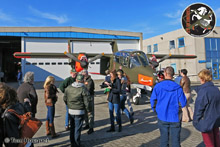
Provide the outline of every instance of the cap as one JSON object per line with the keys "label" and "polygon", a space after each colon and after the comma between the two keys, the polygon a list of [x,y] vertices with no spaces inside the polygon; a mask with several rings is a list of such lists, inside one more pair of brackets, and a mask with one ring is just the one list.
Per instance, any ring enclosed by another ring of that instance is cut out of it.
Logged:
{"label": "cap", "polygon": [[76,72],[75,68],[72,68],[70,72],[75,72],[76,74],[77,70]]}
{"label": "cap", "polygon": [[78,74],[76,78],[78,81],[82,82],[84,80],[84,76],[82,74]]}

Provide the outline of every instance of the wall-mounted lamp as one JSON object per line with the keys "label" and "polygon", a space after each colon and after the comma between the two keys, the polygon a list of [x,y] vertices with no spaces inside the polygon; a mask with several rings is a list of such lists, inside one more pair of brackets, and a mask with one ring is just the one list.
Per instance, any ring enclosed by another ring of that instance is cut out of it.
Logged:
{"label": "wall-mounted lamp", "polygon": [[213,33],[218,34],[215,29],[214,31],[213,29]]}
{"label": "wall-mounted lamp", "polygon": [[160,37],[161,40],[163,40],[163,37]]}

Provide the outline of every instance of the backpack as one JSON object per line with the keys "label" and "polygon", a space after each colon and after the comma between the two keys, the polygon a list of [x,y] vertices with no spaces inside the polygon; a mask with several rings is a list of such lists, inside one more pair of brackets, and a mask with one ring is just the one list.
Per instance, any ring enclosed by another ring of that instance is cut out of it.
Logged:
{"label": "backpack", "polygon": [[19,115],[16,111],[12,109],[7,109],[9,110],[7,111],[12,113],[19,118],[20,121],[19,124],[20,133],[21,133],[20,139],[23,139],[24,140],[22,144],[21,142],[18,147],[23,147],[28,143],[24,141],[26,140],[24,139],[28,139],[32,138],[39,129],[41,127],[42,123],[41,121],[31,116],[31,112],[27,112],[22,115]]}

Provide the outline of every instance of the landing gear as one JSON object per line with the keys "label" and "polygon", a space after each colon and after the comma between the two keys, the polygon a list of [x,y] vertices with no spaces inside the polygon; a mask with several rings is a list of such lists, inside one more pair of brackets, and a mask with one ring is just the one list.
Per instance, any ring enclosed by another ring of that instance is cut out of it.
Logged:
{"label": "landing gear", "polygon": [[136,88],[137,90],[136,96],[135,94],[132,98],[134,104],[137,105],[138,105],[141,97],[141,89],[140,88]]}
{"label": "landing gear", "polygon": [[[137,87],[135,92],[133,91],[132,93],[133,97],[132,98],[133,102],[135,105],[139,105],[140,104],[140,100],[142,97],[145,98],[143,97],[150,98],[151,94],[151,91],[148,91],[144,89],[138,88]],[[136,95],[135,93],[136,91]]]}

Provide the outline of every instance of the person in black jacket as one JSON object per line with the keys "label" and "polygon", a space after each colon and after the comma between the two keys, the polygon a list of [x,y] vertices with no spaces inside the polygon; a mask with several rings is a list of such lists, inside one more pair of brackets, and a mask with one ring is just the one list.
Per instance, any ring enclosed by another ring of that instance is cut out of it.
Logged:
{"label": "person in black jacket", "polygon": [[115,108],[116,117],[118,125],[119,125],[118,132],[121,132],[122,128],[121,123],[120,104],[120,97],[121,87],[121,83],[119,79],[117,78],[116,71],[114,70],[110,72],[111,79],[111,83],[108,84],[108,89],[109,87],[110,91],[108,99],[109,103],[108,104],[109,108],[109,112],[110,116],[111,128],[106,132],[113,132],[115,131],[114,120],[114,110]]}
{"label": "person in black jacket", "polygon": [[[6,84],[0,83],[0,104],[1,112],[3,112],[1,115],[0,122],[2,123],[1,126],[1,130],[0,128],[1,134],[0,132],[1,139],[2,139],[4,138],[5,143],[4,143],[6,147],[17,147],[18,145],[17,143],[13,143],[11,139],[12,138],[20,139],[19,138],[21,137],[20,128],[19,130],[20,119],[11,112],[8,112],[8,109],[12,109],[16,111],[19,115],[21,115],[27,112],[28,112],[22,104],[18,102],[17,98],[17,94],[15,90],[7,86]],[[0,143],[1,143],[4,141],[2,140],[1,140]]]}
{"label": "person in black jacket", "polygon": [[201,84],[202,84],[197,90],[197,96],[195,104],[195,108],[194,112],[193,123],[194,127],[199,131],[202,132],[202,136],[204,141],[204,144],[208,147],[220,147],[219,129],[220,125],[220,92],[218,88],[211,82],[212,80],[212,75],[210,71],[206,69],[205,69],[201,71],[200,71],[198,75],[200,79]]}
{"label": "person in black jacket", "polygon": [[18,89],[17,90],[18,99],[20,103],[25,104],[30,103],[30,105],[25,105],[27,109],[31,112],[32,112],[32,116],[35,117],[35,115],[37,112],[37,108],[38,98],[35,88],[33,84],[34,84],[34,73],[32,72],[27,72],[24,77],[24,83],[20,85]]}

